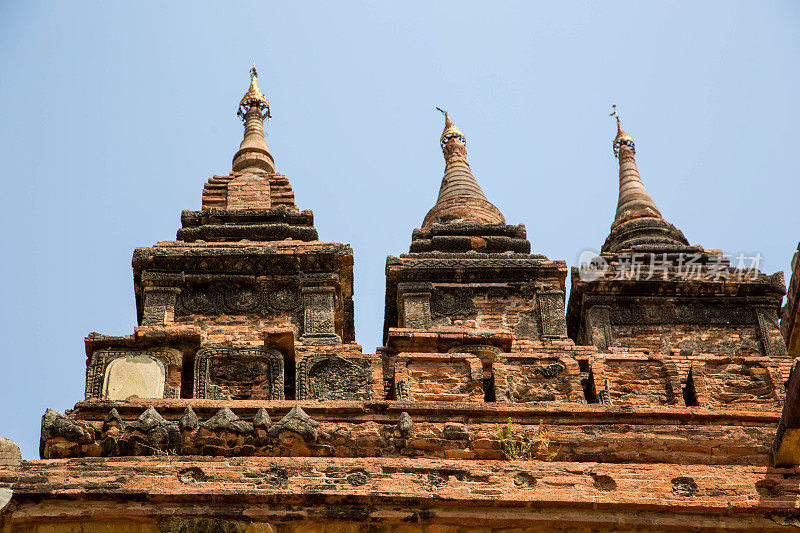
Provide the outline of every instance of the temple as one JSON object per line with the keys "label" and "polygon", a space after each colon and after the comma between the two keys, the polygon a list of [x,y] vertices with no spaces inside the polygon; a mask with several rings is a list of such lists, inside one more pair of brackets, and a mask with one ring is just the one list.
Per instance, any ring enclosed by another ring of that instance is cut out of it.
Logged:
{"label": "temple", "polygon": [[732,261],[720,251],[693,244],[665,218],[646,189],[636,164],[634,139],[623,130],[618,113],[613,151],[619,162],[619,199],[608,236],[598,252],[572,269],[533,250],[524,223],[508,224],[500,209],[486,197],[468,163],[467,138],[446,112],[439,142],[445,163],[437,200],[411,235],[409,252],[387,257],[383,345],[369,355],[355,341],[353,313],[353,252],[347,244],[319,242],[312,212],[298,209],[289,180],[279,172],[264,135],[264,122],[271,114],[254,66],[238,111],[245,131],[228,175],[210,177],[203,189],[200,211],[183,211],[176,239],[134,250],[132,263],[138,324],[129,336],[87,335],[85,398],[64,414],[48,409],[42,418],[40,460],[23,461],[12,441],[0,440],[0,532],[273,533],[396,532],[447,533],[562,531],[790,531],[800,525],[800,372],[792,368],[799,347],[800,271],[793,274],[787,306],[780,308],[786,289],[782,273],[770,275]]}

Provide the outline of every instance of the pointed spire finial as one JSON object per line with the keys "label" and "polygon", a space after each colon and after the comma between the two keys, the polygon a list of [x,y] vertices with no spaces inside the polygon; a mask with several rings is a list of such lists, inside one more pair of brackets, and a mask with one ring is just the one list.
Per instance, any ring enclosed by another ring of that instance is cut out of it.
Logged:
{"label": "pointed spire finial", "polygon": [[640,245],[673,247],[677,249],[687,246],[688,242],[680,230],[664,220],[658,208],[645,188],[639,173],[634,155],[635,151],[633,139],[621,128],[620,118],[615,104],[610,116],[614,116],[617,122],[617,134],[613,143],[614,155],[618,158],[619,168],[619,196],[614,220],[611,226],[611,230],[600,251],[616,253]]}
{"label": "pointed spire finial", "polygon": [[494,223],[506,223],[501,212],[488,201],[473,175],[467,160],[466,139],[462,132],[453,124],[447,112],[443,108],[435,107],[445,116],[445,127],[440,139],[440,143],[445,161],[445,170],[436,204],[427,214],[421,227],[424,229],[429,228],[435,223],[448,223],[456,221]]}
{"label": "pointed spire finial", "polygon": [[454,139],[459,140],[462,144],[466,145],[466,139],[462,132],[455,126],[451,120],[447,111],[439,107],[435,108],[445,116],[445,127],[439,142],[443,148],[449,142]]}
{"label": "pointed spire finial", "polygon": [[255,61],[253,61],[253,66],[250,71],[251,82],[248,90],[243,97],[240,102],[237,114],[243,121],[246,121],[246,114],[252,107],[257,107],[261,113],[262,119],[267,119],[271,117],[269,105],[268,101],[258,87],[257,82],[257,71],[255,65]]}
{"label": "pointed spire finial", "polygon": [[630,151],[635,154],[635,145],[633,140],[621,127],[620,117],[617,108],[616,104],[612,104],[613,112],[608,116],[614,116],[617,123],[617,134],[613,142],[613,149],[615,157],[619,157],[619,153],[621,146],[625,145],[625,146],[629,147]]}
{"label": "pointed spire finial", "polygon": [[242,98],[239,105],[237,114],[244,123],[244,137],[240,145],[239,150],[234,157],[233,166],[233,171],[238,172],[253,168],[264,170],[268,172],[274,172],[274,161],[270,153],[264,134],[264,119],[270,118],[270,111],[269,102],[257,86],[257,72],[254,61],[250,73],[251,79],[249,89]]}
{"label": "pointed spire finial", "polygon": [[614,116],[616,120],[616,121],[619,128],[620,122],[620,118],[618,113],[616,104],[612,104],[613,111],[612,112],[609,116]]}

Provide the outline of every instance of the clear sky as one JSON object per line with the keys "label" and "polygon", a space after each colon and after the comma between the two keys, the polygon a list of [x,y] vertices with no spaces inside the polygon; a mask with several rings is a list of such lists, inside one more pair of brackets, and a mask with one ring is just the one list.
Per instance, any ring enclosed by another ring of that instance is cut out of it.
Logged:
{"label": "clear sky", "polygon": [[469,159],[476,179],[510,224],[525,223],[534,251],[574,265],[581,250],[601,247],[612,221],[618,190],[617,164],[610,147],[616,130],[609,109],[618,104],[625,129],[635,138],[641,177],[666,219],[681,228],[691,243],[732,253],[761,253],[764,272],[787,271],[798,242],[800,74],[800,2],[725,2],[712,2],[188,2],[0,2],[0,242],[4,254],[0,267],[1,333],[0,434],[18,442],[27,458],[38,457],[39,419],[48,406],[63,412],[83,398],[85,378],[84,336],[90,332],[131,334],[135,323],[131,262],[133,248],[175,238],[182,209],[199,209],[203,184],[213,173],[226,174],[243,131],[235,109],[247,87],[249,66],[255,58],[273,116],[266,133],[278,170],[291,179],[300,209],[313,209],[321,240],[351,243],[355,254],[356,340],[372,354],[381,341],[385,255],[407,252],[411,235],[435,200],[444,168],[438,141],[443,121],[435,106],[445,107],[468,138]]}

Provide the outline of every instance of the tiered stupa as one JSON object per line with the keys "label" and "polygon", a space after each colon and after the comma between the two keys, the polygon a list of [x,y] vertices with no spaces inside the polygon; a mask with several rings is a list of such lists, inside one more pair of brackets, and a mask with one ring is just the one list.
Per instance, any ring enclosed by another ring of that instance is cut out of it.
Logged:
{"label": "tiered stupa", "polygon": [[[602,350],[621,348],[641,350],[651,358],[653,368],[663,368],[662,372],[678,372],[681,386],[666,394],[676,402],[691,405],[715,403],[712,397],[723,403],[778,402],[782,399],[781,376],[775,363],[786,373],[791,362],[786,356],[785,345],[779,330],[778,313],[785,288],[782,272],[769,277],[756,269],[736,269],[720,251],[689,244],[682,232],[666,221],[645,188],[636,165],[634,140],[622,129],[617,115],[617,134],[612,145],[619,162],[619,201],[610,233],[594,266],[599,268],[586,272],[574,267],[567,319],[570,336],[581,344],[592,344]],[[735,379],[763,380],[755,398],[746,399],[746,395],[731,394],[727,383]]]}
{"label": "tiered stupa", "polygon": [[133,263],[139,324],[130,336],[88,335],[86,398],[64,415],[48,409],[42,420],[41,461],[21,461],[10,441],[0,439],[0,532],[165,533],[450,533],[562,531],[794,531],[800,522],[800,371],[794,370],[787,392],[783,388],[791,363],[776,325],[783,278],[733,269],[720,252],[690,245],[681,232],[664,220],[638,175],[632,139],[619,126],[613,149],[620,162],[620,201],[608,240],[588,270],[573,269],[569,313],[564,313],[566,262],[531,253],[524,225],[510,225],[483,193],[467,163],[466,138],[446,114],[441,143],[446,168],[436,203],[413,234],[409,253],[387,258],[384,345],[378,355],[364,354],[353,340],[353,255],[348,245],[319,242],[310,211],[298,211],[289,182],[277,172],[262,130],[270,106],[258,87],[255,69],[240,108],[246,131],[229,176],[214,176],[205,186],[201,211],[184,211],[177,240],[135,250]]}

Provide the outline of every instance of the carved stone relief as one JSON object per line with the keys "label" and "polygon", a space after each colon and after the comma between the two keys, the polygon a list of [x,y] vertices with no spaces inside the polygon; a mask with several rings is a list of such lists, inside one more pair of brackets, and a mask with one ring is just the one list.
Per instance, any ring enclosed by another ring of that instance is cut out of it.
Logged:
{"label": "carved stone relief", "polygon": [[708,356],[695,361],[691,368],[697,402],[703,406],[726,405],[773,405],[781,400],[782,393],[780,372],[767,357],[726,357]]}
{"label": "carved stone relief", "polygon": [[478,313],[473,300],[473,293],[471,289],[467,287],[457,287],[453,288],[438,288],[433,291],[431,298],[431,312],[434,325],[445,323],[449,323],[455,318],[472,318],[476,317]]}
{"label": "carved stone relief", "polygon": [[600,403],[618,405],[677,405],[681,400],[681,385],[676,366],[669,358],[647,355],[619,355],[597,356],[590,363],[590,372],[589,377],[597,394]]}
{"label": "carved stone relief", "polygon": [[278,284],[246,285],[230,282],[214,282],[206,284],[191,286],[181,291],[177,299],[175,312],[176,316],[182,316],[195,314],[204,315],[253,315],[264,316],[299,315],[301,300],[298,287],[291,284]]}
{"label": "carved stone relief", "polygon": [[599,349],[605,351],[613,344],[612,333],[610,318],[611,314],[609,306],[593,306],[587,311],[586,326],[587,340]]}
{"label": "carved stone relief", "polygon": [[479,358],[471,354],[447,354],[416,353],[402,355],[397,360],[394,368],[395,394],[398,401],[484,401],[483,383],[483,367]]}
{"label": "carved stone relief", "polygon": [[167,321],[170,315],[174,315],[176,303],[180,289],[172,287],[147,287],[144,292],[144,305],[142,321],[142,325],[164,325]]}
{"label": "carved stone relief", "polygon": [[432,326],[430,296],[430,292],[407,292],[402,294],[403,307],[402,311],[403,321],[402,327],[416,329],[426,329]]}
{"label": "carved stone relief", "polygon": [[372,389],[373,379],[371,363],[370,359],[345,359],[333,353],[311,355],[297,362],[297,399],[338,400],[367,400],[372,398]]}
{"label": "carved stone relief", "polygon": [[335,332],[335,288],[327,286],[313,286],[302,288],[303,304],[303,341],[313,341],[317,339],[322,342],[331,342],[342,343],[340,338]]}
{"label": "carved stone relief", "polygon": [[723,325],[738,324],[751,324],[753,320],[752,310],[743,304],[730,304],[700,301],[680,302],[660,302],[636,299],[638,300],[616,300],[610,308],[611,314],[611,322],[615,325],[693,324],[702,325],[718,324]]}
{"label": "carved stone relief", "polygon": [[276,350],[259,347],[255,348],[204,348],[198,351],[195,358],[194,391],[194,398],[225,399],[254,399],[279,400],[284,398],[283,355]]}
{"label": "carved stone relief", "polygon": [[514,327],[514,334],[517,339],[536,340],[541,339],[542,332],[541,329],[541,318],[534,308],[533,310],[519,312],[518,316],[518,320]]}
{"label": "carved stone relief", "polygon": [[541,320],[541,335],[544,337],[566,337],[567,333],[566,320],[564,312],[564,298],[563,293],[559,290],[543,290],[536,293],[536,299],[540,314]]}
{"label": "carved stone relief", "polygon": [[549,401],[566,402],[584,402],[580,381],[580,371],[577,361],[570,357],[531,355],[505,355],[491,367],[495,377],[494,385],[497,401],[507,403],[520,403]]}
{"label": "carved stone relief", "polygon": [[669,355],[675,349],[681,357],[688,357],[693,355],[706,354],[722,355],[731,357],[738,356],[758,356],[764,354],[762,347],[755,340],[748,338],[746,334],[740,333],[729,338],[718,339],[714,337],[705,339],[698,331],[687,337],[676,332],[670,332],[662,335],[660,354]]}

